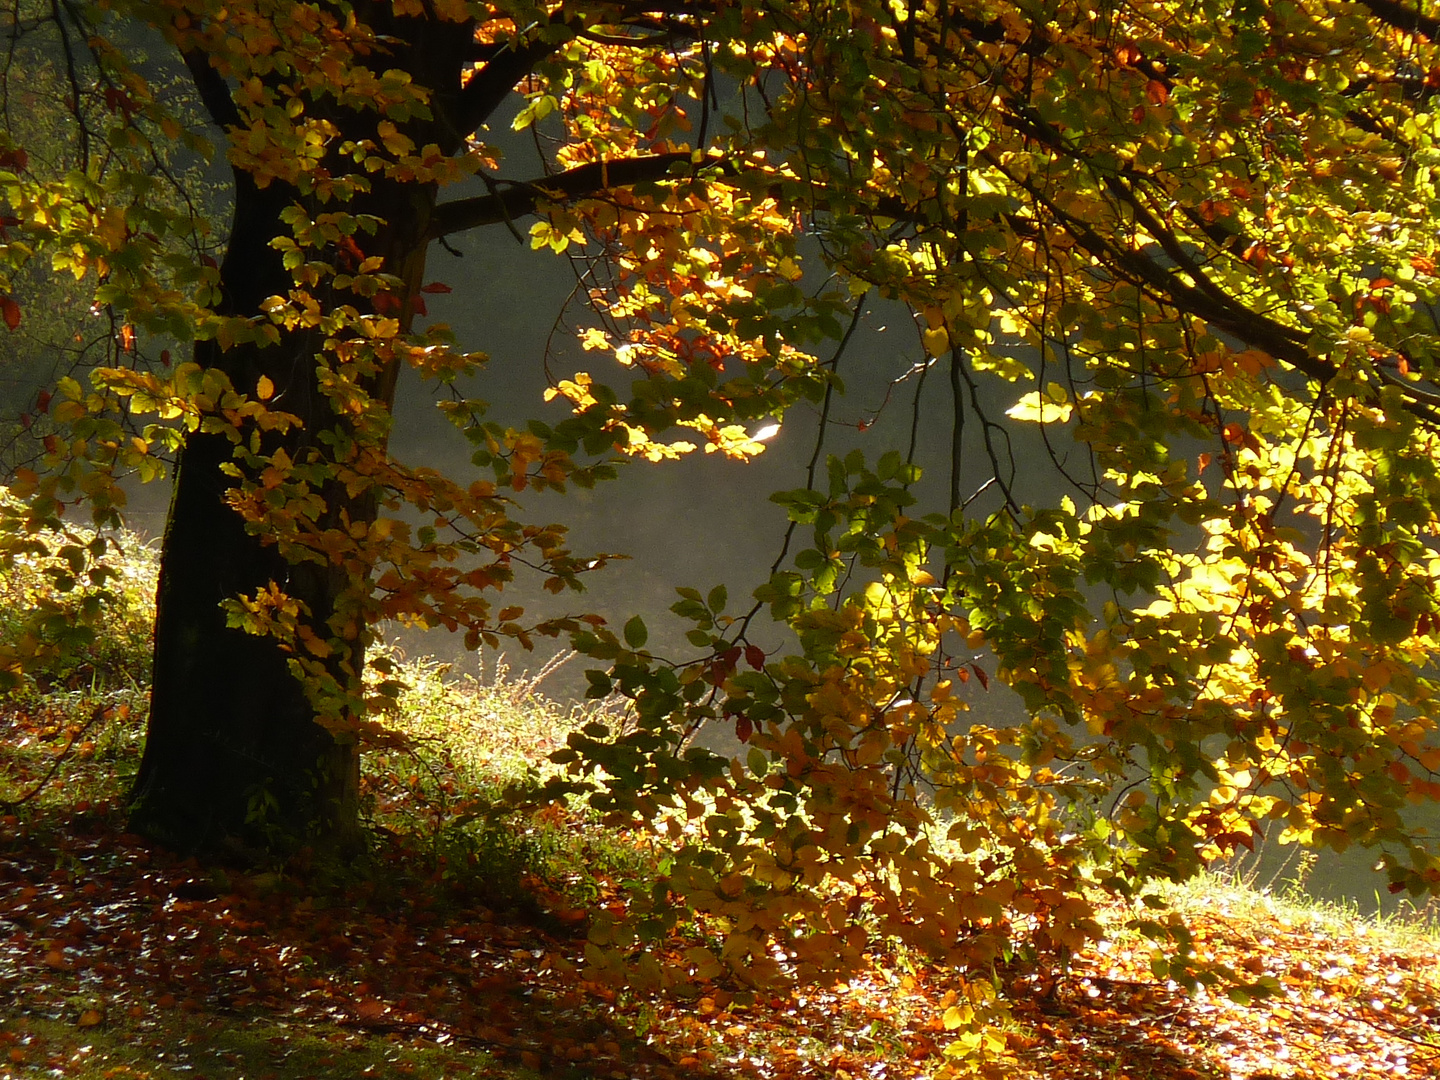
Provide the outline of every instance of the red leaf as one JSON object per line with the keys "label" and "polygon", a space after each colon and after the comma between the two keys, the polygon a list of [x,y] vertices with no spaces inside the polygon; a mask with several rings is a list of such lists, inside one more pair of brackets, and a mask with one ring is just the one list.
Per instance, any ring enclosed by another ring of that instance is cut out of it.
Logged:
{"label": "red leaf", "polygon": [[1255,845],[1255,837],[1249,831],[1235,831],[1223,832],[1214,837],[1215,844],[1232,852],[1238,846],[1242,846],[1253,853]]}
{"label": "red leaf", "polygon": [[428,309],[423,297],[419,295],[415,295],[412,300],[412,309],[415,314],[422,316],[428,315]]}
{"label": "red leaf", "polygon": [[754,644],[746,646],[744,655],[747,662],[754,670],[762,670],[764,666],[766,657],[764,651]]}
{"label": "red leaf", "polygon": [[736,717],[735,722],[736,737],[743,743],[748,742],[753,732],[753,723],[748,716],[741,715]]}
{"label": "red leaf", "polygon": [[0,315],[11,332],[17,329],[21,321],[21,308],[10,296],[0,297]]}
{"label": "red leaf", "polygon": [[420,288],[420,292],[427,293],[450,293],[452,290],[449,285],[439,282],[431,282],[424,285]]}
{"label": "red leaf", "polygon": [[712,685],[719,686],[733,673],[742,654],[742,648],[737,645],[714,657],[709,666],[707,674],[707,679]]}
{"label": "red leaf", "polygon": [[28,166],[28,156],[25,150],[17,148],[12,150],[0,151],[0,168],[11,169],[22,171]]}
{"label": "red leaf", "polygon": [[105,90],[104,97],[107,109],[112,113],[119,111],[123,112],[127,119],[136,111],[135,103],[124,92],[112,87]]}
{"label": "red leaf", "polygon": [[50,391],[46,390],[41,390],[37,396],[36,403],[36,410],[41,413],[48,413],[48,407],[52,399],[52,395]]}
{"label": "red leaf", "polygon": [[988,676],[984,669],[976,663],[971,663],[971,667],[981,685],[984,689],[988,690],[989,682]]}
{"label": "red leaf", "polygon": [[1248,246],[1241,256],[1242,260],[1253,265],[1262,265],[1268,260],[1269,254],[1268,246],[1258,241]]}

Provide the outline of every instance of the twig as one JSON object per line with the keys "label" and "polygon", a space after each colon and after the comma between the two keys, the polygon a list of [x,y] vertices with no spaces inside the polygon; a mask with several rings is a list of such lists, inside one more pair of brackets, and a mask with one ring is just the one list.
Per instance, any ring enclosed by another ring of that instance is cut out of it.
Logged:
{"label": "twig", "polygon": [[103,705],[96,705],[88,721],[73,733],[65,746],[55,758],[48,772],[29,792],[15,800],[0,800],[0,806],[8,811],[12,811],[38,795],[54,778],[70,751],[81,737],[100,720],[104,718],[107,711]]}

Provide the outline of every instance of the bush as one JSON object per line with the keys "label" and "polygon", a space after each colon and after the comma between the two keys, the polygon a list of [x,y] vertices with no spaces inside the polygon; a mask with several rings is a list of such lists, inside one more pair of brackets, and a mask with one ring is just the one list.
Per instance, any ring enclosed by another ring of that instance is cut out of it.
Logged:
{"label": "bush", "polygon": [[[0,675],[13,691],[29,686],[39,691],[76,690],[100,694],[149,686],[151,672],[158,554],[154,547],[133,533],[75,528],[41,528],[0,553]],[[13,515],[24,512],[0,488],[0,514]]]}

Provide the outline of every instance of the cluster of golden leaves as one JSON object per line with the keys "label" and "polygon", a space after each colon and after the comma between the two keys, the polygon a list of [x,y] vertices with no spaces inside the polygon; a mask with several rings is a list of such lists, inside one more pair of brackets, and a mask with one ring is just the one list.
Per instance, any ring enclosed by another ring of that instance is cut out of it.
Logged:
{"label": "cluster of golden leaves", "polygon": [[[611,667],[594,684],[634,699],[633,729],[579,736],[569,753],[594,803],[618,821],[664,830],[681,845],[665,888],[613,926],[597,921],[591,963],[602,970],[641,949],[641,977],[664,981],[729,965],[756,983],[825,977],[856,962],[869,935],[896,936],[965,968],[973,1034],[994,1002],[987,970],[1019,940],[1059,957],[1096,934],[1089,889],[1133,897],[1275,830],[1283,841],[1376,845],[1393,890],[1440,888],[1440,855],[1406,810],[1440,794],[1430,658],[1440,634],[1436,369],[1433,90],[1440,64],[1427,22],[1399,26],[1387,4],[1301,2],[1267,9],[1136,0],[1110,10],[908,3],[634,5],[226,3],[115,3],[115,16],[144,18],[223,81],[237,116],[227,132],[229,162],[257,188],[293,192],[272,242],[294,284],[251,312],[223,308],[213,265],[163,254],[194,228],[183,210],[159,207],[136,180],[174,125],[112,47],[111,168],[52,177],[0,144],[0,189],[16,231],[0,252],[10,272],[38,259],[95,285],[95,299],[126,327],[92,389],[66,384],[48,473],[19,477],[41,524],[83,495],[107,522],[124,499],[114,479],[192,431],[223,432],[235,445],[233,506],[290,560],[345,574],[351,586],[324,625],[276,588],[236,599],[235,622],[283,642],[332,723],[356,722],[371,706],[361,669],[368,630],[385,619],[463,629],[471,645],[572,630],[578,647]],[[584,571],[557,527],[522,524],[512,499],[524,491],[595,483],[618,455],[660,461],[699,449],[747,458],[763,448],[756,428],[833,385],[815,352],[871,292],[915,311],[924,363],[1019,384],[1012,422],[1039,425],[1077,499],[1024,508],[1000,480],[998,503],[913,509],[916,470],[899,455],[831,461],[828,485],[781,496],[814,540],[757,595],[801,644],[795,656],[766,657],[720,598],[681,595],[695,656],[661,660],[633,620],[621,635],[571,619],[527,627],[514,606],[492,613],[492,594],[529,560],[558,591]],[[572,406],[564,422],[509,429],[457,395],[445,405],[494,479],[458,483],[389,455],[389,391],[403,365],[445,383],[484,366],[438,326],[419,331],[424,244],[390,260],[368,250],[412,195],[424,200],[480,174],[511,228],[492,153],[469,131],[444,151],[443,111],[514,57],[533,55],[515,77],[528,102],[515,123],[544,130],[556,174],[529,186],[530,245],[585,260],[594,315],[582,344],[617,367],[557,377],[549,397]],[[311,340],[331,428],[302,434],[267,360],[284,341]],[[146,367],[136,351],[169,335],[260,359],[244,385],[221,370]],[[645,951],[679,902],[713,917],[720,942],[668,971]],[[975,673],[1013,688],[1029,718],[1013,726],[968,723],[957,684]],[[698,725],[732,723],[746,751],[728,762],[684,749]],[[445,68],[406,48],[449,25],[469,36]],[[989,1042],[958,1036],[956,1060],[983,1062]],[[609,176],[640,161],[664,164],[639,182]],[[599,182],[577,194],[563,180],[594,166]]]}

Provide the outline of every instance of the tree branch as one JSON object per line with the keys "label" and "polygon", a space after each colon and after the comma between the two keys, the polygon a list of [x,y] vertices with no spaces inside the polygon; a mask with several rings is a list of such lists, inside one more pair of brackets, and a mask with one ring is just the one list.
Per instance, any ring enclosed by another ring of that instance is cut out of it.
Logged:
{"label": "tree branch", "polygon": [[579,31],[579,36],[585,40],[600,44],[626,48],[667,46],[693,36],[693,32],[687,28],[687,33],[682,35],[679,31],[672,30],[641,36],[630,36],[608,35],[586,30]]}
{"label": "tree branch", "polygon": [[1433,41],[1440,40],[1440,20],[1408,7],[1396,0],[1361,0],[1362,5],[1388,25],[1401,31],[1419,34]]}
{"label": "tree branch", "polygon": [[[1260,349],[1322,383],[1333,377],[1336,369],[1326,361],[1309,354],[1306,332],[1287,326],[1253,310],[1200,275],[1203,286],[1186,284],[1175,270],[1164,267],[1142,252],[1119,248],[1090,225],[1069,214],[1026,179],[1022,179],[991,158],[992,162],[1050,213],[1084,250],[1137,284],[1146,285],[1181,310],[1198,317],[1251,346]],[[1146,226],[1166,233],[1162,225],[1152,219]]]}
{"label": "tree branch", "polygon": [[515,90],[518,83],[534,69],[536,65],[559,49],[563,42],[536,40],[518,47],[507,45],[493,56],[473,77],[456,98],[454,120],[455,129],[468,135],[486,123],[494,112]]}
{"label": "tree branch", "polygon": [[584,164],[554,175],[516,184],[501,192],[443,203],[437,206],[431,218],[428,237],[433,240],[474,228],[508,221],[533,214],[541,202],[564,202],[596,195],[607,190],[668,179],[677,164],[691,164],[693,155],[687,151]]}
{"label": "tree branch", "polygon": [[215,124],[222,129],[241,124],[241,116],[223,76],[209,62],[205,55],[194,50],[186,50],[182,56],[203,104]]}

